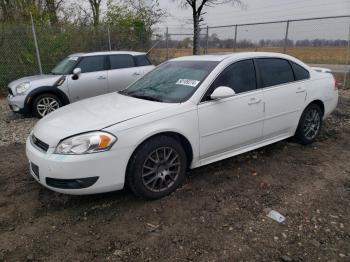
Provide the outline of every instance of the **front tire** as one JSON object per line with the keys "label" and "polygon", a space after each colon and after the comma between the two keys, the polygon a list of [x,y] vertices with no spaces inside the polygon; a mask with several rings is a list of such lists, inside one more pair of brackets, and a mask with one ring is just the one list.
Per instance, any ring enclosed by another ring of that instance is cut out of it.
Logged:
{"label": "front tire", "polygon": [[316,104],[310,104],[304,111],[300,119],[297,130],[295,136],[301,143],[305,145],[313,143],[317,138],[319,135],[322,125],[323,112],[321,108]]}
{"label": "front tire", "polygon": [[56,95],[47,93],[46,94],[42,94],[36,97],[33,102],[32,111],[34,116],[38,118],[41,118],[50,113],[56,110],[61,107],[62,107],[62,103],[61,101]]}
{"label": "front tire", "polygon": [[140,145],[138,149],[134,153],[129,162],[128,166],[126,179],[129,187],[136,195],[146,199],[159,199],[169,194],[174,191],[180,186],[184,179],[186,174],[187,162],[186,154],[181,144],[174,138],[167,136],[159,136],[150,139]]}

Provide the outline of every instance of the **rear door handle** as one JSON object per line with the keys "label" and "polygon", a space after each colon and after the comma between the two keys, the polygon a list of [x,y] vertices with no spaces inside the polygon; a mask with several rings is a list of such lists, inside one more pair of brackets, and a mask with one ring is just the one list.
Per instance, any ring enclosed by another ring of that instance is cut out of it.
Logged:
{"label": "rear door handle", "polygon": [[134,76],[138,76],[142,74],[138,72],[134,72],[133,74]]}
{"label": "rear door handle", "polygon": [[98,80],[102,80],[107,78],[103,76],[102,76],[97,77]]}
{"label": "rear door handle", "polygon": [[296,93],[302,93],[306,91],[306,89],[302,87],[298,87]]}
{"label": "rear door handle", "polygon": [[251,105],[260,103],[262,100],[263,99],[251,98],[248,103],[248,105]]}

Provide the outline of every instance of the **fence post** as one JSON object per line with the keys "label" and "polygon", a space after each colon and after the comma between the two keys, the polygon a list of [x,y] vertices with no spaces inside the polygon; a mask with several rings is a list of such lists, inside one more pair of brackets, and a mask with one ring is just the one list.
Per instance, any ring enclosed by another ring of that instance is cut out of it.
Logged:
{"label": "fence post", "polygon": [[237,38],[237,32],[238,30],[237,29],[238,25],[235,25],[235,33],[233,47],[233,51],[236,52]]}
{"label": "fence post", "polygon": [[207,26],[206,31],[206,44],[205,53],[208,54],[208,50],[209,36],[209,26]]}
{"label": "fence post", "polygon": [[170,59],[169,58],[169,46],[168,43],[169,45],[168,41],[169,35],[168,31],[168,27],[166,27],[166,60]]}
{"label": "fence post", "polygon": [[39,50],[36,34],[33,18],[31,12],[30,15],[32,26],[32,31],[35,47],[36,51],[36,55],[39,69],[40,74],[43,74],[41,62]]}
{"label": "fence post", "polygon": [[290,21],[288,20],[286,25],[286,29],[284,42],[283,53],[286,53],[288,41],[289,25]]}
{"label": "fence post", "polygon": [[[350,47],[350,23],[349,23],[348,40],[347,50],[346,63],[344,64],[349,65]],[[350,76],[350,70],[345,70],[344,75],[343,86],[344,90],[346,87],[347,77],[348,73]]]}
{"label": "fence post", "polygon": [[108,25],[107,30],[108,37],[109,51],[111,51],[112,50],[111,45],[110,30]]}

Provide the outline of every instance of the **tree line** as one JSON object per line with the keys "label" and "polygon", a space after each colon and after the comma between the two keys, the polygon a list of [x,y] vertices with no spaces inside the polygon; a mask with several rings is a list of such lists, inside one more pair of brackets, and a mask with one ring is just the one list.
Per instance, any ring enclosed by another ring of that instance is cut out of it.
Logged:
{"label": "tree line", "polygon": [[[287,39],[287,47],[345,47],[348,45],[348,41],[343,39],[336,39],[332,40],[328,39],[315,39],[309,39],[295,40]],[[244,48],[267,47],[279,47],[284,46],[286,40],[282,39],[261,39],[257,41],[253,41],[249,39],[239,39],[236,43],[236,48]],[[208,44],[208,48],[233,48],[235,44],[233,38],[228,38],[224,39],[220,38],[215,34],[212,34],[207,40],[205,36],[201,36],[198,42],[200,47],[204,48]],[[168,47],[173,48],[193,48],[193,38],[187,37],[181,40],[171,39],[169,36],[168,43]],[[158,45],[159,48],[165,48],[166,44],[165,41]]]}
{"label": "tree line", "polygon": [[[102,25],[114,26],[127,31],[131,28],[133,29],[131,33],[135,32],[139,33],[140,29],[149,33],[152,33],[152,26],[159,23],[166,14],[164,10],[160,9],[158,0],[65,0],[0,0],[0,23],[15,23],[28,22],[31,14],[36,24],[56,26],[69,25],[76,25],[80,26],[91,25],[95,27]],[[231,4],[244,9],[246,6],[243,1],[239,0],[172,0],[178,3],[180,7],[192,9],[193,41],[193,54],[198,54],[200,43],[200,27],[204,21],[204,15],[208,9],[218,5],[231,3]],[[103,13],[102,5],[106,5],[106,11]]]}

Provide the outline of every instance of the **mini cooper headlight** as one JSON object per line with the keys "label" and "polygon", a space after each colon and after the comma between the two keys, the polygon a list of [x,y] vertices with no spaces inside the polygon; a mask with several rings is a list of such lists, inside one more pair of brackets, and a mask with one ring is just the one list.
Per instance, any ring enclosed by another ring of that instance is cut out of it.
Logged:
{"label": "mini cooper headlight", "polygon": [[18,85],[17,85],[16,89],[16,93],[18,94],[22,94],[26,92],[29,88],[30,87],[30,83],[29,82],[25,82],[23,83],[22,83]]}
{"label": "mini cooper headlight", "polygon": [[104,151],[108,151],[117,140],[117,138],[111,134],[104,132],[97,131],[95,132],[91,132],[78,135],[65,139],[59,143],[55,150],[54,154],[86,154],[100,152]]}

